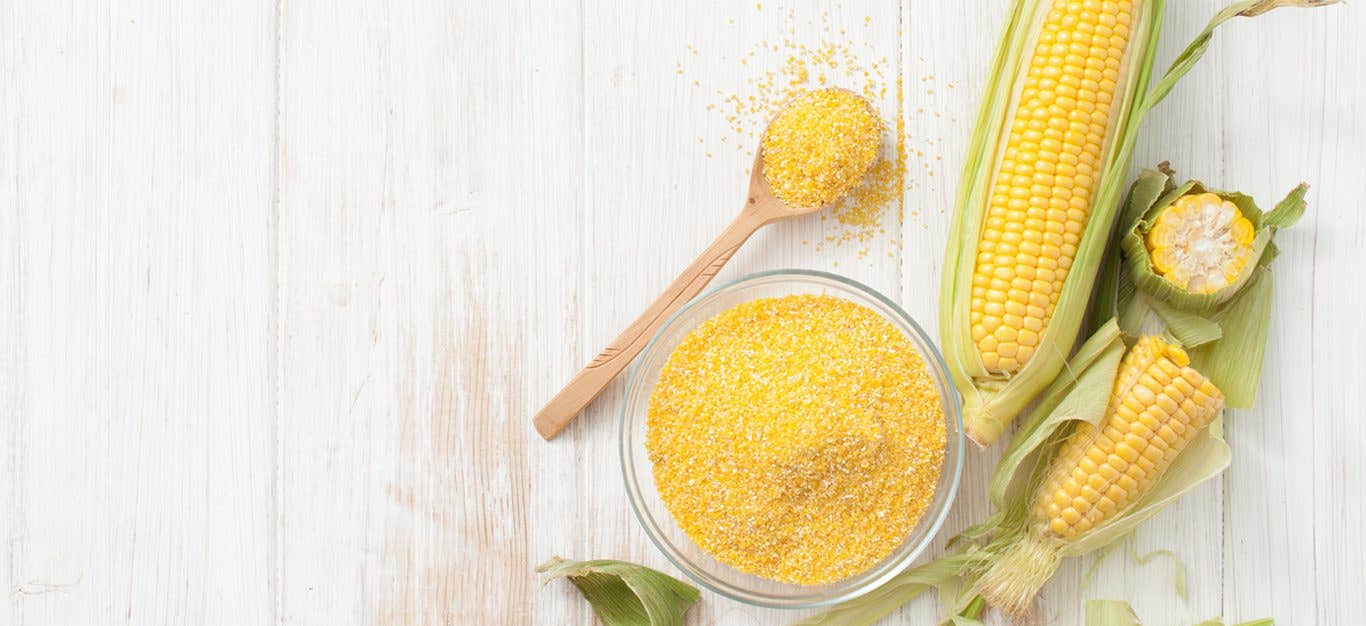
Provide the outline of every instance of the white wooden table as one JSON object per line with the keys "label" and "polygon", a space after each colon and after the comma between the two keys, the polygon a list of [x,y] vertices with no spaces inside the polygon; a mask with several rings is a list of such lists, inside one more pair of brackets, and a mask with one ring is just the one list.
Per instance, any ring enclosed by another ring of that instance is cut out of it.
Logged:
{"label": "white wooden table", "polygon": [[[932,329],[951,192],[1006,0],[729,2],[329,1],[0,0],[0,405],[0,625],[205,624],[591,624],[591,611],[565,583],[540,588],[531,567],[552,555],[632,559],[675,573],[641,533],[628,509],[615,454],[621,380],[557,441],[536,438],[528,417],[671,279],[738,209],[748,157],[717,144],[727,125],[708,105],[719,91],[742,94],[747,76],[783,62],[777,52],[737,61],[763,39],[841,39],[905,78],[901,103],[892,89],[878,106],[902,114],[912,150],[902,221],[892,209],[869,247],[805,245],[835,231],[817,218],[776,226],[752,239],[717,280],[784,266],[836,270],[886,292]],[[1273,328],[1258,408],[1229,416],[1234,463],[1225,475],[1150,522],[1135,536],[1137,550],[1174,549],[1189,566],[1189,599],[1175,596],[1171,567],[1111,556],[1084,585],[1089,559],[1067,565],[1048,587],[1040,621],[1075,625],[1083,598],[1128,598],[1150,625],[1272,616],[1282,625],[1363,623],[1366,496],[1361,250],[1366,243],[1366,13],[1357,6],[1273,14],[1224,28],[1203,63],[1148,120],[1136,163],[1169,159],[1182,174],[1273,201],[1300,179],[1312,183],[1309,215],[1282,237]],[[707,593],[691,614],[693,624],[781,624],[793,614],[748,608]],[[982,484],[998,452],[972,455],[948,534],[987,514]],[[1164,63],[1220,5],[1219,0],[1170,0]],[[926,596],[897,615],[901,623],[932,624],[936,602]]]}

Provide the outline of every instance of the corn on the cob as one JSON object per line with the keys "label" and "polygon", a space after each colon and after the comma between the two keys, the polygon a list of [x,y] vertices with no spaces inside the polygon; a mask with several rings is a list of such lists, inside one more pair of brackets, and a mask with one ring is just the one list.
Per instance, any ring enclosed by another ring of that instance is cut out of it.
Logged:
{"label": "corn on the cob", "polygon": [[1029,528],[979,580],[979,590],[988,603],[1012,615],[1023,613],[1056,566],[1060,546],[1116,518],[1146,492],[1201,429],[1206,428],[1223,409],[1223,395],[1207,378],[1189,366],[1189,357],[1181,347],[1156,336],[1145,336],[1126,354],[1117,373],[1104,420],[1098,426],[1082,421],[1058,450],[1034,496]]}
{"label": "corn on the cob", "polygon": [[987,372],[1012,374],[1031,359],[1044,334],[1086,226],[1106,140],[1114,123],[1110,110],[1121,79],[1120,68],[1129,45],[1134,3],[1129,1],[1059,0],[1048,9],[1031,55],[990,197],[973,276],[971,304],[972,336]]}
{"label": "corn on the cob", "polygon": [[944,278],[941,327],[946,357],[964,399],[967,435],[983,446],[995,441],[1008,421],[1057,375],[1077,336],[1089,293],[1115,213],[1118,185],[1106,180],[1124,175],[1135,94],[1145,87],[1151,66],[1151,49],[1162,0],[1020,0],[1005,36],[997,69],[1003,76],[990,84],[960,191]]}
{"label": "corn on the cob", "polygon": [[1106,421],[1100,428],[1083,421],[1062,446],[1036,498],[1034,516],[1040,530],[1064,539],[1083,533],[1134,501],[1166,468],[1196,432],[1208,425],[1222,408],[1223,396],[1214,385],[1192,367],[1184,350],[1155,336],[1144,336],[1126,355],[1112,393]]}
{"label": "corn on the cob", "polygon": [[1145,239],[1154,271],[1173,284],[1192,293],[1213,293],[1236,282],[1252,256],[1255,227],[1235,204],[1213,193],[1184,196],[1158,214]]}

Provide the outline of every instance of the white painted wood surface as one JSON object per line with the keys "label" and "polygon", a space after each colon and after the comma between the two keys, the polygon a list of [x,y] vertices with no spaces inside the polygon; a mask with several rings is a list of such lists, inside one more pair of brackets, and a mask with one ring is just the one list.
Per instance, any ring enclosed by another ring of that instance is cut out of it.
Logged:
{"label": "white painted wood surface", "polygon": [[[617,382],[557,441],[539,441],[529,415],[644,306],[738,209],[748,159],[720,113],[706,109],[719,92],[745,94],[746,79],[782,63],[787,53],[745,54],[763,40],[840,41],[904,81],[876,104],[903,117],[911,150],[902,221],[890,210],[883,233],[865,246],[808,244],[838,230],[817,218],[776,226],[752,239],[717,280],[774,267],[822,268],[853,276],[894,297],[931,329],[952,189],[1006,1],[581,2],[319,1],[0,0],[0,370],[0,585],[5,591],[0,625],[137,624],[592,624],[591,611],[566,584],[539,587],[530,568],[551,555],[632,559],[675,573],[635,526],[618,476],[615,421],[624,382]],[[1273,330],[1258,407],[1229,417],[1234,463],[1225,476],[1148,523],[1136,536],[1137,551],[1170,548],[1187,560],[1190,597],[1176,597],[1170,567],[1111,556],[1086,580],[1089,558],[1066,565],[1046,591],[1040,622],[1077,624],[1082,598],[1128,598],[1149,625],[1270,616],[1287,625],[1366,622],[1361,586],[1366,388],[1357,379],[1364,299],[1356,269],[1366,237],[1366,98],[1362,10],[1356,6],[1273,14],[1225,27],[1204,62],[1148,120],[1137,162],[1168,160],[1183,174],[1272,201],[1300,179],[1312,183],[1306,220],[1282,235]],[[1161,60],[1168,60],[1220,4],[1216,0],[1170,1]],[[753,609],[705,593],[692,624],[782,624],[793,614]],[[983,483],[997,452],[973,455],[948,533],[986,515]],[[900,623],[933,623],[936,602],[925,597],[899,612]]]}

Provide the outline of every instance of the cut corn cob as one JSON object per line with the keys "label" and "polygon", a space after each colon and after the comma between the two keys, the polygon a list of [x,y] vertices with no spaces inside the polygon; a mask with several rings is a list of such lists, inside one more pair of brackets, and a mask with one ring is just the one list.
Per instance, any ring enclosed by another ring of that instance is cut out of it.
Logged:
{"label": "cut corn cob", "polygon": [[1147,234],[1146,241],[1153,270],[1160,276],[1177,286],[1193,293],[1209,294],[1233,284],[1239,277],[1253,255],[1254,226],[1235,204],[1213,193],[1183,196],[1159,214]]}
{"label": "cut corn cob", "polygon": [[[1210,189],[1196,180],[1176,185],[1171,169],[1143,172],[1134,189],[1141,183],[1147,191],[1125,210],[1118,239],[1133,283],[1158,302],[1203,315],[1213,313],[1240,292],[1279,253],[1272,240],[1278,230],[1292,225],[1304,214],[1307,185],[1299,184],[1269,211],[1263,211],[1251,197],[1239,192]],[[1159,195],[1150,197],[1157,184],[1162,185]]]}
{"label": "cut corn cob", "polygon": [[1105,417],[1098,426],[1082,420],[1060,446],[1034,495],[1029,526],[982,577],[977,586],[988,603],[1010,614],[1024,614],[1037,591],[1056,566],[1062,545],[1114,520],[1151,488],[1196,434],[1209,425],[1223,408],[1223,395],[1207,378],[1189,366],[1189,359],[1184,349],[1157,336],[1144,336],[1127,352],[1116,375]]}
{"label": "cut corn cob", "polygon": [[1146,87],[1162,0],[1018,0],[997,60],[997,77],[990,83],[960,188],[947,258],[941,307],[942,340],[953,377],[964,398],[966,432],[975,442],[985,446],[998,438],[1006,423],[1057,375],[1080,330],[1081,319],[1114,217],[1118,190],[1127,165],[1135,95]]}

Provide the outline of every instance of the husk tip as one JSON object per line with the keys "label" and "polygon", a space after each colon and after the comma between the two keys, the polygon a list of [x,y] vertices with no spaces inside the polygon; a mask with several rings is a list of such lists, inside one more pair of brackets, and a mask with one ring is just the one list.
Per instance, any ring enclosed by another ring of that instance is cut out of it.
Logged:
{"label": "husk tip", "polygon": [[964,425],[965,433],[969,439],[981,449],[989,448],[1003,433],[1003,426],[999,421],[992,418],[985,410],[971,411],[965,408]]}

